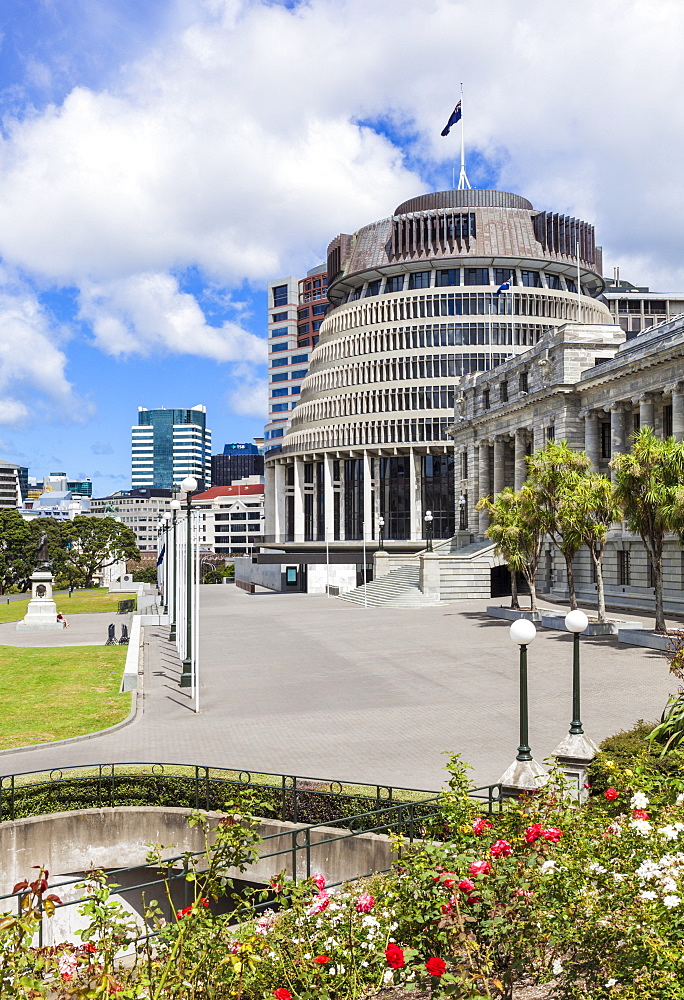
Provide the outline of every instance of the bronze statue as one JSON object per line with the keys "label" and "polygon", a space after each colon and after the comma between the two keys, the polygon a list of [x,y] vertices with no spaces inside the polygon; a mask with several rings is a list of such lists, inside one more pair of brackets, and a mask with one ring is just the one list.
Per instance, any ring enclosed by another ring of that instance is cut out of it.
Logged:
{"label": "bronze statue", "polygon": [[46,531],[43,531],[40,538],[37,554],[37,569],[47,570],[51,570],[52,566],[49,553],[48,544],[48,535]]}

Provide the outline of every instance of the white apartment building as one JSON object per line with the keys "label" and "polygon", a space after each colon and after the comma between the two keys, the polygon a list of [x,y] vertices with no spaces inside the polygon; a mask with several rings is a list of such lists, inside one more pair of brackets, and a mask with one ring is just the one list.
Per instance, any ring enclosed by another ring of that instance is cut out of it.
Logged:
{"label": "white apartment building", "polygon": [[262,477],[250,476],[235,482],[230,486],[214,487],[193,497],[193,508],[202,511],[201,549],[221,555],[243,555],[252,551],[259,542],[263,532],[264,506],[264,487]]}
{"label": "white apartment building", "polygon": [[132,488],[172,489],[187,476],[193,476],[204,488],[211,484],[211,431],[206,428],[206,406],[198,405],[188,409],[154,409],[138,408],[138,424],[131,427]]}

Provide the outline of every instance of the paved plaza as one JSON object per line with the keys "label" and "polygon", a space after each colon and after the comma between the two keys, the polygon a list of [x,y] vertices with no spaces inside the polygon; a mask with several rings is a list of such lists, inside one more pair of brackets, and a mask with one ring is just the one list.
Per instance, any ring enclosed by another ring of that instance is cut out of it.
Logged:
{"label": "paved plaza", "polygon": [[[201,713],[194,715],[187,692],[179,689],[180,666],[166,628],[146,628],[144,710],[132,724],[111,734],[56,747],[0,755],[2,774],[82,763],[150,761],[185,762],[434,789],[443,783],[443,752],[458,752],[474,766],[473,779],[478,785],[496,781],[514,757],[518,741],[518,649],[510,642],[507,623],[486,618],[483,600],[416,609],[364,608],[323,596],[261,592],[251,596],[231,586],[203,586],[201,593]],[[676,683],[663,656],[655,651],[619,645],[616,639],[582,639],[583,717],[586,732],[597,741],[641,719],[656,720]],[[572,638],[566,634],[541,629],[529,650],[530,742],[538,761],[549,755],[568,729],[571,716]]]}
{"label": "paved plaza", "polygon": [[111,611],[104,613],[90,613],[66,614],[70,628],[47,631],[17,631],[16,622],[0,623],[0,645],[22,647],[90,646],[103,644],[107,637],[109,625],[114,623],[117,641],[121,636],[121,627],[124,623],[130,632],[132,613],[120,614]]}

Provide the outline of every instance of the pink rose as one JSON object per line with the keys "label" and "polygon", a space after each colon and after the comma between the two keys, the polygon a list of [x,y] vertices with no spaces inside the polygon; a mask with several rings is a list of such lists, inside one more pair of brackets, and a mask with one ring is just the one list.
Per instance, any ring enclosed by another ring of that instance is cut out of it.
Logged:
{"label": "pink rose", "polygon": [[491,845],[490,852],[491,856],[495,858],[502,857],[508,857],[511,853],[512,848],[510,843],[504,840],[497,840]]}
{"label": "pink rose", "polygon": [[483,833],[486,828],[492,828],[492,823],[482,817],[478,817],[473,823],[472,828],[474,834],[479,835]]}
{"label": "pink rose", "polygon": [[632,813],[632,818],[640,820],[649,820],[649,813],[642,809],[634,809]]}
{"label": "pink rose", "polygon": [[546,841],[554,843],[559,843],[562,833],[559,829],[555,828],[548,828],[543,830],[542,835],[542,839]]}
{"label": "pink rose", "polygon": [[330,899],[327,893],[322,892],[314,898],[313,904],[306,911],[309,916],[315,915],[326,910],[330,902]]}
{"label": "pink rose", "polygon": [[480,861],[476,861],[470,864],[469,869],[469,874],[475,876],[483,874],[488,874],[491,870],[491,863],[485,859]]}
{"label": "pink rose", "polygon": [[467,894],[470,894],[475,891],[476,888],[475,883],[468,879],[464,879],[459,880],[458,886],[459,890]]}
{"label": "pink rose", "polygon": [[357,912],[362,913],[369,913],[373,907],[375,899],[370,893],[364,892],[357,898],[355,905]]}
{"label": "pink rose", "polygon": [[311,880],[318,889],[320,893],[326,888],[326,882],[324,876],[321,874],[316,874],[312,876]]}

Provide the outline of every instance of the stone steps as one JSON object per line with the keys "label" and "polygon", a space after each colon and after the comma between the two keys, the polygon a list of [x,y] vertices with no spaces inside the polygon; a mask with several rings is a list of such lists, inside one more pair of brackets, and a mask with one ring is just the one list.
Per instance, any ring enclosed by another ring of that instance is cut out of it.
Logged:
{"label": "stone steps", "polygon": [[442,603],[424,596],[419,586],[419,566],[402,566],[371,582],[339,595],[338,599],[363,606],[419,607],[432,606]]}

